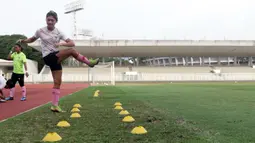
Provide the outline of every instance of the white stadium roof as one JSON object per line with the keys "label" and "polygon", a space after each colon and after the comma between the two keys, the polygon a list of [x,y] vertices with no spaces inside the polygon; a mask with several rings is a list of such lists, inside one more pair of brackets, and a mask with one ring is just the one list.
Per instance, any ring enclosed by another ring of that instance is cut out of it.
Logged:
{"label": "white stadium roof", "polygon": [[[191,40],[75,40],[76,45],[75,49],[80,52],[80,53],[90,57],[151,57],[188,56],[198,57],[205,56],[255,56],[255,41],[249,40],[251,41],[245,40],[242,41],[238,40],[203,40],[199,41]],[[40,51],[41,51],[40,45],[40,41],[39,40],[29,45]]]}

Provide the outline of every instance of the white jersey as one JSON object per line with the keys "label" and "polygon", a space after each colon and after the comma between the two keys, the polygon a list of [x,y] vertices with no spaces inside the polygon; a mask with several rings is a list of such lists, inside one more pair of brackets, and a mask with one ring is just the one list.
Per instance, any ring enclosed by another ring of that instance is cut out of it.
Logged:
{"label": "white jersey", "polygon": [[6,81],[4,77],[2,76],[0,76],[0,89],[3,89],[6,85]]}
{"label": "white jersey", "polygon": [[42,28],[38,29],[35,34],[34,37],[38,39],[39,37],[41,40],[41,48],[43,57],[44,57],[53,52],[59,51],[58,50],[58,48],[54,45],[60,42],[60,40],[66,40],[67,38],[61,31],[56,28],[52,31],[48,30],[47,26]]}

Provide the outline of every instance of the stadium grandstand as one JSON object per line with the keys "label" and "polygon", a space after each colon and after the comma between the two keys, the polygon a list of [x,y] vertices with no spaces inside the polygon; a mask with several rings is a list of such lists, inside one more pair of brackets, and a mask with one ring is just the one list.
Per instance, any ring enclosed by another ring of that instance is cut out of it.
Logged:
{"label": "stadium grandstand", "polygon": [[156,57],[154,58],[147,58],[144,60],[143,61],[146,65],[151,66],[202,66],[215,65],[220,66],[224,65],[231,66],[250,65],[251,67],[252,63],[249,63],[248,56],[247,58],[245,57]]}
{"label": "stadium grandstand", "polygon": [[[72,58],[67,59],[63,64],[63,82],[78,82],[98,84],[108,84],[113,85],[118,82],[162,82],[185,81],[228,81],[255,80],[255,66],[253,66],[252,47],[253,42],[249,41],[192,41],[157,41],[156,46],[151,46],[156,43],[152,41],[135,40],[137,41],[116,40],[107,42],[106,40],[101,41],[85,40],[78,40],[75,48],[80,52],[86,55],[101,57],[101,63],[92,69],[83,64],[78,62]],[[45,66],[39,72],[37,62],[28,59],[28,68],[30,75],[25,82],[42,83],[52,82],[52,79],[49,67]],[[0,74],[4,74],[6,78],[10,78],[12,67],[12,61],[0,60]],[[167,53],[182,53],[183,57],[179,56],[161,57]],[[226,51],[234,51],[236,56],[221,56],[223,52],[217,51],[221,49],[225,51],[225,55],[230,54],[234,54]],[[154,57],[144,57],[144,52],[155,53]],[[130,56],[135,55],[135,57],[124,58],[122,57],[116,57],[116,55],[121,56],[128,53]],[[196,53],[191,52],[199,48],[201,54],[205,54],[198,57]],[[32,47],[40,51],[39,42],[36,42]],[[249,52],[245,52],[241,49],[245,47]],[[175,44],[179,45],[179,49],[174,46]],[[148,51],[144,51],[143,47],[148,49]],[[187,45],[181,47],[180,44]],[[112,45],[116,45],[113,50]],[[219,52],[219,57],[215,56]],[[188,54],[193,56],[183,56]],[[187,50],[192,49],[189,51],[185,51],[185,47]],[[157,51],[158,47],[161,51]],[[140,53],[140,57],[136,56]],[[212,53],[214,54],[208,57]],[[110,55],[107,57],[104,55]],[[125,48],[122,45],[126,46]],[[209,47],[202,46],[204,45]]]}

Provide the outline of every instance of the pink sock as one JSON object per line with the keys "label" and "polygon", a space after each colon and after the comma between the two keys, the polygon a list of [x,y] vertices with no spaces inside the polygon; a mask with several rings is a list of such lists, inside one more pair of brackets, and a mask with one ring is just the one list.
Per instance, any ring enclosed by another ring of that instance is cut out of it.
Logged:
{"label": "pink sock", "polygon": [[60,89],[53,88],[52,91],[52,97],[53,95],[52,100],[52,104],[56,106],[58,106],[59,98],[60,93]]}
{"label": "pink sock", "polygon": [[22,97],[26,97],[26,87],[24,85],[22,88]]}
{"label": "pink sock", "polygon": [[87,64],[90,64],[90,61],[84,56],[78,53],[78,56],[75,58],[79,61]]}
{"label": "pink sock", "polygon": [[15,90],[15,86],[14,88],[11,88],[10,91],[10,97],[14,97]]}

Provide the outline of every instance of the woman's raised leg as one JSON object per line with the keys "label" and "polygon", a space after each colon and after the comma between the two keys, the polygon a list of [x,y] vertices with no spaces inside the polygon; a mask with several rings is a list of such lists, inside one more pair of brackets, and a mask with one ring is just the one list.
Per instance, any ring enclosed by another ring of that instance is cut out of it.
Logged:
{"label": "woman's raised leg", "polygon": [[74,49],[73,48],[69,48],[67,49],[61,50],[55,55],[59,58],[58,61],[59,63],[66,59],[67,58],[71,56],[75,58],[77,60],[86,64],[91,67],[93,67],[99,63],[99,59],[92,60],[92,59],[90,60],[88,59],[84,56],[79,53]]}

